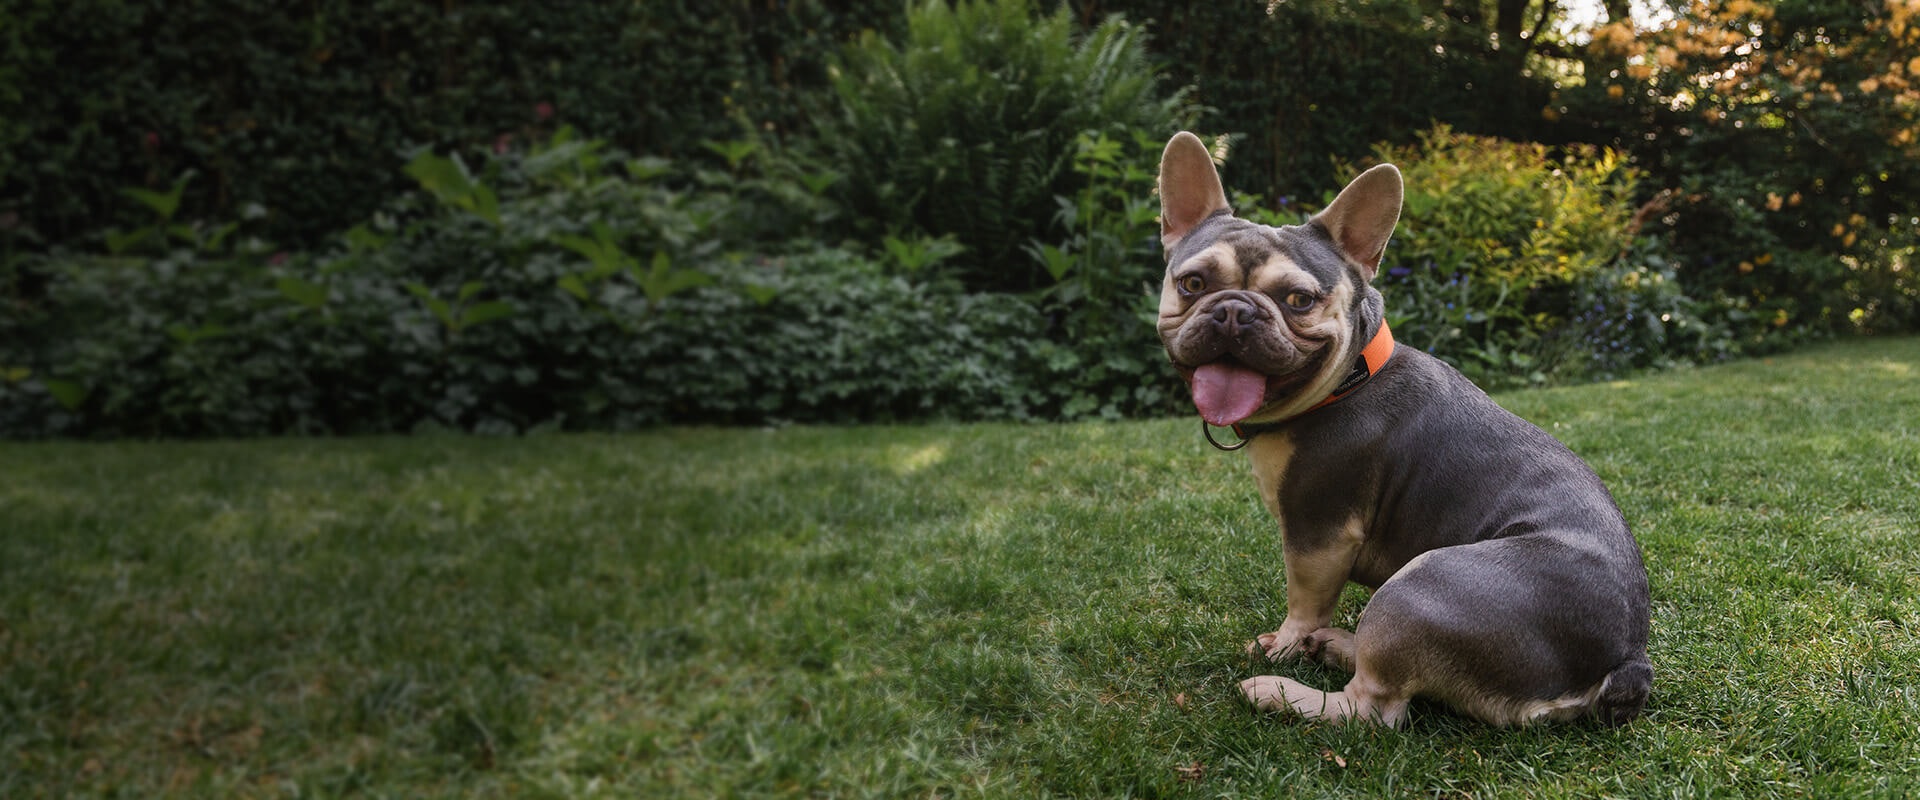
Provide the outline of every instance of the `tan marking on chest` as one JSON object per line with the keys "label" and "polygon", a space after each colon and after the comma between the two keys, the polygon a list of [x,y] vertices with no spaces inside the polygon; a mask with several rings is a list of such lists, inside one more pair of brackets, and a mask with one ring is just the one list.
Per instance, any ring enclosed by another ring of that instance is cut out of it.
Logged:
{"label": "tan marking on chest", "polygon": [[1289,433],[1285,431],[1275,431],[1257,436],[1248,443],[1248,451],[1259,493],[1270,514],[1284,526],[1279,503],[1279,491],[1285,480],[1295,449]]}

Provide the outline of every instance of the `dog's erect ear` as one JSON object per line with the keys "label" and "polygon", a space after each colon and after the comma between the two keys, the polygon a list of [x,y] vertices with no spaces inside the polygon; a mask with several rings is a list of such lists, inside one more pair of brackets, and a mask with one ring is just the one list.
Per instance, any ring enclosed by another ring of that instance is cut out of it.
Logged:
{"label": "dog's erect ear", "polygon": [[1375,276],[1396,223],[1403,203],[1403,182],[1400,172],[1392,164],[1381,164],[1366,171],[1352,181],[1328,207],[1313,217],[1312,222],[1325,229],[1345,256],[1360,267],[1365,279],[1370,282]]}
{"label": "dog's erect ear", "polygon": [[1229,207],[1219,178],[1207,149],[1198,137],[1191,133],[1183,131],[1173,136],[1164,149],[1159,172],[1159,185],[1162,207],[1162,246],[1168,250],[1210,215]]}

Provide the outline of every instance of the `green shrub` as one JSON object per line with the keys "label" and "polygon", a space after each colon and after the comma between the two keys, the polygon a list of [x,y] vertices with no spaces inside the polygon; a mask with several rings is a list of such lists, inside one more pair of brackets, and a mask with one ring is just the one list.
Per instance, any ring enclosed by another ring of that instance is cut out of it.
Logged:
{"label": "green shrub", "polygon": [[1505,61],[1516,49],[1498,49],[1490,39],[1494,4],[1395,0],[1326,0],[1278,2],[1220,2],[1216,0],[1081,0],[1074,5],[1085,13],[1119,13],[1150,27],[1154,56],[1174,85],[1192,85],[1194,99],[1204,110],[1199,127],[1234,135],[1233,156],[1221,167],[1225,185],[1274,199],[1310,197],[1349,174],[1338,174],[1335,159],[1363,159],[1376,142],[1407,143],[1437,120],[1463,130],[1535,141],[1552,78],[1541,71],[1521,71]]}
{"label": "green shrub", "polygon": [[1688,296],[1678,278],[1678,266],[1665,241],[1654,237],[1640,237],[1619,257],[1574,282],[1567,297],[1565,322],[1543,335],[1544,362],[1556,368],[1561,378],[1598,379],[1618,377],[1642,369],[1723,360],[1743,352],[1727,324],[1727,311]]}
{"label": "green shrub", "polygon": [[1494,384],[1587,378],[1660,363],[1722,356],[1729,350],[1724,331],[1702,320],[1695,303],[1680,290],[1674,266],[1654,239],[1636,239],[1636,173],[1613,151],[1577,146],[1558,149],[1459,134],[1442,125],[1423,134],[1418,146],[1377,148],[1376,158],[1398,164],[1406,179],[1406,203],[1378,285],[1387,298],[1388,313],[1399,340],[1441,356],[1476,379]]}
{"label": "green shrub", "polygon": [[698,142],[735,135],[744,120],[758,130],[785,131],[805,124],[797,97],[825,88],[825,57],[859,30],[896,31],[904,14],[897,0],[795,0],[773,4],[740,0],[583,0],[558,4],[492,0],[314,0],[291,10],[283,4],[196,0],[155,3],[131,0],[25,1],[0,4],[0,232],[0,251],[42,252],[60,243],[76,247],[108,225],[137,219],[116,194],[123,185],[159,189],[188,169],[199,173],[182,205],[184,218],[237,219],[252,207],[269,238],[298,249],[314,249],[410,187],[398,170],[411,147],[473,153],[536,139],[568,124],[632,151],[685,159],[705,156]]}
{"label": "green shrub", "polygon": [[1838,332],[1911,330],[1919,297],[1911,273],[1920,221],[1920,138],[1908,64],[1920,51],[1904,4],[1747,2],[1679,4],[1665,22],[1633,31],[1617,25],[1596,35],[1583,80],[1569,81],[1555,104],[1573,135],[1633,152],[1652,186],[1672,190],[1670,206],[1654,223],[1687,265],[1678,275],[1688,293],[1726,310],[1723,319],[1745,351],[1779,349]]}
{"label": "green shrub", "polygon": [[1055,323],[1050,332],[1063,346],[1055,362],[1063,378],[1049,382],[1063,394],[1062,416],[1116,418],[1177,409],[1180,390],[1154,329],[1164,262],[1158,238],[1157,161],[1163,144],[1160,138],[1137,131],[1129,139],[1083,134],[1075,140],[1069,168],[1085,182],[1074,195],[1057,197],[1054,224],[1045,238],[1032,239],[1025,250],[1052,283],[1036,295]]}
{"label": "green shrub", "polygon": [[1660,227],[1664,236],[1686,257],[1690,267],[1679,275],[1688,293],[1711,301],[1743,350],[1749,352],[1773,351],[1837,333],[1910,330],[1920,316],[1920,283],[1911,272],[1920,220],[1852,213],[1841,203],[1792,188],[1794,180],[1730,165],[1706,168],[1680,178],[1669,223]]}
{"label": "green shrub", "polygon": [[1425,133],[1417,147],[1380,147],[1376,156],[1401,166],[1408,190],[1383,284],[1401,340],[1444,356],[1475,377],[1539,372],[1540,341],[1545,331],[1565,320],[1564,298],[1570,287],[1619,255],[1628,243],[1632,179],[1612,152],[1577,151],[1553,160],[1542,146],[1457,134],[1442,126]]}
{"label": "green shrub", "polygon": [[745,423],[792,421],[848,423],[930,418],[1019,419],[1054,416],[1060,406],[1040,377],[1048,351],[1044,319],[1030,303],[1010,294],[964,294],[949,282],[926,283],[887,273],[884,266],[839,250],[824,250],[749,264],[738,280],[769,288],[772,297],[763,304],[725,284],[677,298],[637,325],[630,350],[624,354],[628,383],[646,392],[642,422]]}
{"label": "green shrub", "polygon": [[1047,339],[1048,320],[1030,300],[1011,295],[967,294],[954,281],[916,275],[862,253],[810,244],[760,241],[754,220],[808,218],[824,213],[813,190],[738,163],[739,173],[699,172],[667,187],[668,166],[564,135],[526,151],[510,151],[470,169],[458,160],[419,153],[407,170],[423,190],[397,199],[324,254],[274,253],[148,236],[122,256],[61,253],[16,261],[1,278],[43,287],[6,322],[0,355],[0,435],[185,436],[409,431],[423,426],[503,433],[547,426],[606,429],[667,423],[847,422],[930,417],[1017,418],[1058,415],[1064,402],[1060,347]]}
{"label": "green shrub", "polygon": [[1085,132],[1170,134],[1182,121],[1181,92],[1164,93],[1146,56],[1146,31],[1115,16],[1079,36],[1070,10],[1064,6],[1051,15],[1037,17],[1029,0],[925,0],[910,9],[905,37],[898,44],[868,32],[836,59],[832,105],[818,120],[817,145],[830,166],[847,176],[835,189],[856,229],[877,240],[881,234],[953,236],[968,249],[949,265],[974,290],[1022,291],[1049,286],[1048,278],[1021,251],[1033,238],[1046,238],[1057,208],[1055,197],[1073,197],[1087,180],[1072,169],[1076,137]]}

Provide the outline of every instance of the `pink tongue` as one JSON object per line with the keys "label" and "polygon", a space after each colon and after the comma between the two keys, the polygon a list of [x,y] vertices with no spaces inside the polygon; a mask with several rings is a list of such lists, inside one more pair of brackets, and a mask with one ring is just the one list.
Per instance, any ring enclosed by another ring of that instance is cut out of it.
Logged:
{"label": "pink tongue", "polygon": [[1267,379],[1264,375],[1243,367],[1217,362],[1196,368],[1192,380],[1193,400],[1201,415],[1208,423],[1217,426],[1226,426],[1240,421],[1253,414],[1263,403]]}

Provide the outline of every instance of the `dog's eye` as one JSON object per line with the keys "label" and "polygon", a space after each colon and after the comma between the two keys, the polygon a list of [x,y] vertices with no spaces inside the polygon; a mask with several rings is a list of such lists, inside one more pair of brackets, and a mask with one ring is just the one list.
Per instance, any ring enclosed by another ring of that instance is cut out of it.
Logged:
{"label": "dog's eye", "polygon": [[1304,312],[1310,310],[1318,301],[1318,297],[1307,292],[1295,291],[1285,296],[1284,303],[1287,308],[1295,312]]}
{"label": "dog's eye", "polygon": [[1200,275],[1188,275],[1179,279],[1178,286],[1181,292],[1188,294],[1197,294],[1204,290],[1205,286],[1205,281]]}

